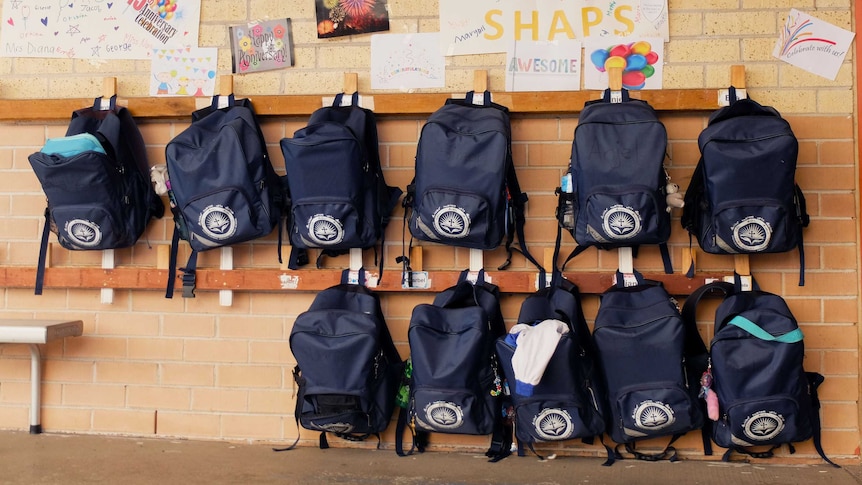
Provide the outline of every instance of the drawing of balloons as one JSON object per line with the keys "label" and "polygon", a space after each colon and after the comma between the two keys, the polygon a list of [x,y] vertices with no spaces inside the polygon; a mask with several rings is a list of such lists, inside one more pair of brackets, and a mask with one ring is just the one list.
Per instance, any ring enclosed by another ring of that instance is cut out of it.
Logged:
{"label": "drawing of balloons", "polygon": [[627,62],[625,58],[620,56],[610,56],[605,62],[603,66],[605,70],[612,68],[625,68]]}
{"label": "drawing of balloons", "polygon": [[21,12],[22,18],[24,22],[24,28],[26,31],[27,27],[26,25],[27,23],[27,19],[29,18],[30,14],[30,7],[25,5],[21,7]]}
{"label": "drawing of balloons", "polygon": [[177,0],[158,0],[157,3],[158,8],[158,12],[161,18],[169,20],[173,17],[175,12],[177,8]]}
{"label": "drawing of balloons", "polygon": [[659,59],[658,54],[652,50],[651,44],[645,40],[631,43],[614,44],[606,49],[597,49],[590,54],[590,61],[599,72],[605,72],[610,68],[617,67],[623,69],[623,88],[635,90],[643,89],[646,80],[655,74],[655,65]]}

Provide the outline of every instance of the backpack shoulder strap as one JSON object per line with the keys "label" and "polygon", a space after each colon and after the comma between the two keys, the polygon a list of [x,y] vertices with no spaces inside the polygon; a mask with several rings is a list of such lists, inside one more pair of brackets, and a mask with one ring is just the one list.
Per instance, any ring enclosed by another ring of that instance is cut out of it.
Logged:
{"label": "backpack shoulder strap", "polygon": [[40,244],[40,248],[37,265],[35,288],[35,295],[40,295],[43,293],[44,277],[47,256],[49,233],[50,235],[50,210],[47,206],[44,213],[45,219]]}
{"label": "backpack shoulder strap", "polygon": [[798,184],[794,184],[794,204],[799,227],[798,234],[799,270],[799,279],[798,286],[804,286],[805,260],[803,238],[803,228],[807,227],[810,223],[810,217],[807,211],[807,206],[804,194]]}
{"label": "backpack shoulder strap", "polygon": [[681,311],[681,315],[687,326],[693,326],[696,330],[696,311],[697,305],[702,298],[710,294],[719,293],[723,299],[728,297],[736,291],[734,284],[720,281],[716,281],[703,285],[690,294],[686,299]]}
{"label": "backpack shoulder strap", "polygon": [[[525,208],[529,196],[521,190],[511,153],[511,146],[507,155],[507,165],[506,182],[509,200],[509,212],[505,245],[507,253],[507,260],[497,269],[502,270],[511,264],[512,251],[518,251],[532,264],[537,268],[540,274],[540,281],[545,282],[546,270],[529,251],[526,243],[525,230],[526,219]],[[519,248],[513,248],[514,237],[517,236]]]}
{"label": "backpack shoulder strap", "polygon": [[812,404],[810,420],[812,424],[813,443],[816,450],[823,460],[835,468],[840,468],[840,466],[831,461],[826,455],[822,447],[821,436],[820,403],[817,391],[818,387],[825,381],[824,376],[815,372],[806,372],[806,377],[808,381],[810,395]]}

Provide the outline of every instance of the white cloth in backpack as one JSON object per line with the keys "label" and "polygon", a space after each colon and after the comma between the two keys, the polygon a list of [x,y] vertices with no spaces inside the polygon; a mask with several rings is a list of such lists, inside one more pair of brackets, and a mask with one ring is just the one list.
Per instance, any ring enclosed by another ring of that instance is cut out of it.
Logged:
{"label": "white cloth in backpack", "polygon": [[569,332],[568,326],[563,321],[548,319],[535,325],[517,324],[509,331],[509,337],[516,346],[512,359],[512,365],[515,376],[515,392],[521,395],[528,396],[532,395],[534,386],[539,383],[550,360],[562,336]]}

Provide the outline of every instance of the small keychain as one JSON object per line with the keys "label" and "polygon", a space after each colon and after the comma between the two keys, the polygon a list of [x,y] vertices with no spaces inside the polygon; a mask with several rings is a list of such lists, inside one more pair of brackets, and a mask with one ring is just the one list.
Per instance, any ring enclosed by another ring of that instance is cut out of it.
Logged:
{"label": "small keychain", "polygon": [[711,389],[713,382],[713,376],[711,370],[711,363],[710,363],[700,379],[701,389],[698,397],[705,399],[707,406],[707,413],[710,420],[717,421],[719,417],[719,406],[716,393]]}
{"label": "small keychain", "polygon": [[497,375],[495,375],[494,383],[494,387],[495,388],[490,391],[490,395],[495,397],[501,395],[503,390],[502,382],[501,378]]}

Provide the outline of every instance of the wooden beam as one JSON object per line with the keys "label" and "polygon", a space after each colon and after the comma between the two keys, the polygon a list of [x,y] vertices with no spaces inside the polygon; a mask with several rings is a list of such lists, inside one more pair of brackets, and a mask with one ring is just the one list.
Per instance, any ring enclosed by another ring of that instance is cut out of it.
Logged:
{"label": "wooden beam", "polygon": [[218,92],[216,94],[220,96],[228,96],[234,93],[234,86],[233,82],[234,80],[232,75],[220,75],[219,78]]}
{"label": "wooden beam", "polygon": [[474,77],[473,90],[478,92],[488,90],[488,71],[484,70],[478,70],[474,72]]}
{"label": "wooden beam", "polygon": [[[196,292],[231,290],[247,292],[319,291],[334,285],[340,281],[342,269],[319,269],[286,271],[274,269],[245,269],[237,270],[197,269]],[[153,291],[164,291],[168,272],[152,268],[124,267],[107,270],[93,267],[46,268],[44,290],[91,289],[95,290],[108,287],[118,290]],[[436,293],[455,284],[461,271],[430,271],[431,286],[426,290],[402,289],[400,271],[393,269],[386,271],[375,290],[386,292],[411,292],[424,291]],[[491,271],[490,276],[503,293],[529,294],[535,291],[535,271]],[[724,274],[698,274],[691,279],[679,274],[645,273],[646,278],[662,281],[670,293],[676,295],[687,295],[704,284],[707,278],[722,278]],[[610,272],[567,272],[566,278],[576,284],[583,294],[599,294],[611,287],[614,274]],[[27,267],[0,267],[0,277],[5,288],[33,289],[37,269]],[[298,284],[285,287],[284,280],[290,280]]]}
{"label": "wooden beam", "polygon": [[[573,91],[569,92],[494,92],[494,101],[508,107],[512,113],[537,114],[572,114],[580,112],[586,101],[597,99],[601,94],[594,91]],[[39,121],[68,121],[70,112],[93,104],[92,98],[70,98],[66,99],[0,99],[0,122]],[[630,97],[649,102],[657,111],[713,111],[718,108],[719,89],[673,89],[665,90],[632,91]],[[432,113],[451,97],[451,93],[394,93],[390,94],[374,94],[375,113],[381,115],[424,115]],[[119,99],[119,103],[128,108],[131,114],[137,118],[188,118],[193,111],[197,109],[194,97],[135,97]],[[247,96],[253,103],[258,114],[262,116],[307,116],[320,107],[321,95],[263,95],[259,96]]]}
{"label": "wooden beam", "polygon": [[731,86],[738,88],[746,88],[745,71],[744,65],[732,65],[731,68]]}
{"label": "wooden beam", "polygon": [[107,77],[103,79],[102,97],[109,98],[117,94],[117,77]]}
{"label": "wooden beam", "polygon": [[415,272],[423,271],[424,266],[423,257],[423,250],[421,246],[413,246],[410,250],[409,258],[410,262],[411,269]]}
{"label": "wooden beam", "polygon": [[343,92],[346,94],[352,94],[358,92],[358,73],[344,73],[344,81]]}
{"label": "wooden beam", "polygon": [[623,68],[619,67],[611,67],[607,69],[608,77],[608,86],[611,91],[622,91],[622,78]]}

